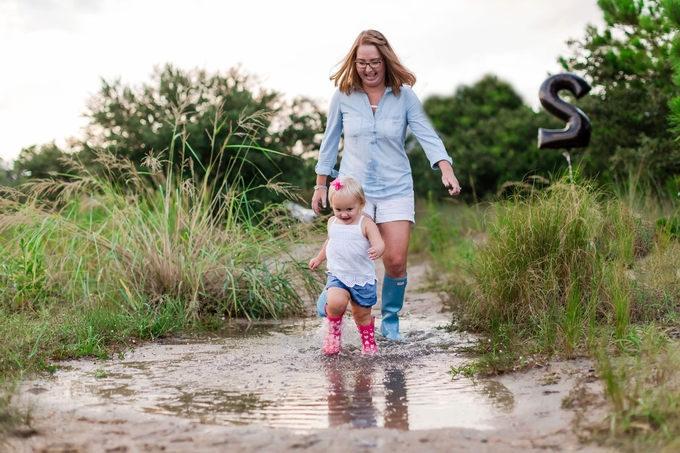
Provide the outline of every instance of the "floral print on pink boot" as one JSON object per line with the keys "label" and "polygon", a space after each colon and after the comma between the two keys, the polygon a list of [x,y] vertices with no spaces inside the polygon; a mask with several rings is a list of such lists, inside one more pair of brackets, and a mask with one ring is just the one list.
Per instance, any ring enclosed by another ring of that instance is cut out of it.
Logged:
{"label": "floral print on pink boot", "polygon": [[326,307],[326,317],[328,328],[323,344],[322,350],[325,354],[330,355],[337,354],[341,351],[342,345],[341,337],[343,316],[333,317],[328,316],[327,311],[327,305]]}
{"label": "floral print on pink boot", "polygon": [[374,335],[375,329],[375,317],[372,317],[371,324],[364,326],[357,326],[361,337],[362,345],[362,356],[375,356],[377,352],[377,346]]}

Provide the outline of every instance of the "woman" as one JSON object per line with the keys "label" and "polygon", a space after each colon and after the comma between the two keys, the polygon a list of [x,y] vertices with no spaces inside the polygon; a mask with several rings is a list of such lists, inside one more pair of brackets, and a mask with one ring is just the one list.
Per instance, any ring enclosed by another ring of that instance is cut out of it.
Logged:
{"label": "woman", "polygon": [[[415,223],[413,182],[410,165],[404,146],[408,126],[423,148],[433,169],[441,170],[443,184],[452,196],[459,194],[461,189],[451,166],[452,161],[425,115],[421,103],[411,88],[417,79],[398,59],[385,37],[376,30],[365,30],[360,33],[338,70],[331,78],[339,89],[333,95],[329,110],[327,127],[323,137],[315,170],[317,175],[312,204],[315,213],[327,205],[327,176],[351,176],[359,181],[364,189],[367,200],[364,210],[372,217],[378,226],[386,247],[382,258],[385,270],[382,289],[381,307],[382,317],[380,332],[386,338],[400,341],[398,313],[402,308],[407,280],[407,256],[411,225]],[[337,160],[341,135],[345,135],[340,173],[333,169]],[[317,304],[317,308],[325,306],[325,291]]]}

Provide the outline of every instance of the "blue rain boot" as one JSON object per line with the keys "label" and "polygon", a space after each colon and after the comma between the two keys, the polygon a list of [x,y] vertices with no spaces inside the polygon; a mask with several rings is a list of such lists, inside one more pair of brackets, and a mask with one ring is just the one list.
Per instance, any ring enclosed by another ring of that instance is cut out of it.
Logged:
{"label": "blue rain boot", "polygon": [[326,317],[325,308],[327,301],[327,289],[324,289],[323,291],[318,298],[316,306],[318,315],[321,317]]}
{"label": "blue rain boot", "polygon": [[393,279],[386,275],[384,275],[382,290],[382,301],[381,306],[382,320],[380,328],[381,335],[391,340],[398,341],[403,341],[403,338],[399,332],[399,322],[398,313],[403,307],[407,277],[399,279]]}

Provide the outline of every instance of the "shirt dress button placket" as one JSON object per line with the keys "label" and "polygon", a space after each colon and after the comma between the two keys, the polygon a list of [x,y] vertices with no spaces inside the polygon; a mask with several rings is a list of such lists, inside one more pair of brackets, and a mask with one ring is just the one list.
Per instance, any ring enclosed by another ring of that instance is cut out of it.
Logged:
{"label": "shirt dress button placket", "polygon": [[377,125],[375,115],[373,117],[372,137],[371,145],[372,144],[377,144]]}

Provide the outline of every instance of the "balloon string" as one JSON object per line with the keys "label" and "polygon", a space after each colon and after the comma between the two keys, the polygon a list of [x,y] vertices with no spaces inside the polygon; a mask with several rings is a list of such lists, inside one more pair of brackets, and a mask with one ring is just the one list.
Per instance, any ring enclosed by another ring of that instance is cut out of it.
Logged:
{"label": "balloon string", "polygon": [[571,162],[570,155],[569,151],[566,151],[561,154],[566,158],[568,164],[570,180],[573,185],[574,183],[574,182],[572,170],[572,166]]}

